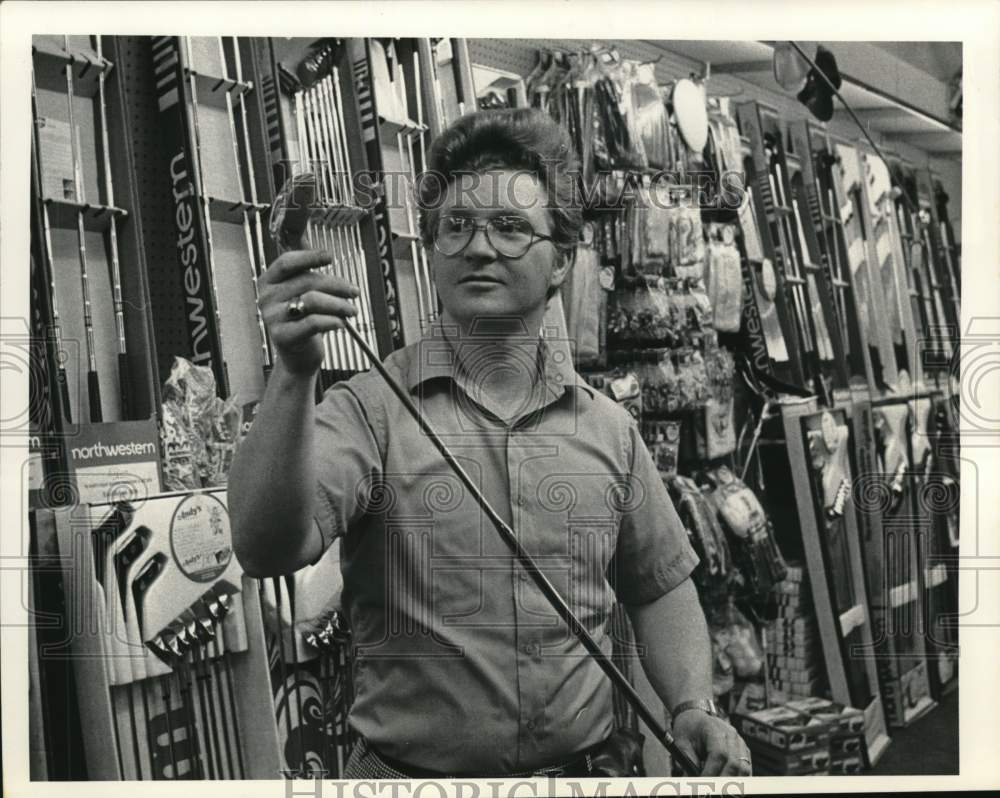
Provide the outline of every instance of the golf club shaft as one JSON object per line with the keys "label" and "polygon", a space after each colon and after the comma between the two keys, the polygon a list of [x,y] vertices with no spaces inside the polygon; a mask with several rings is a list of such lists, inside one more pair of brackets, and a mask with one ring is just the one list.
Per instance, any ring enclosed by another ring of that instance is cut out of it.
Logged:
{"label": "golf club shaft", "polygon": [[344,327],[366,352],[377,370],[461,481],[486,515],[490,518],[503,540],[546,598],[615,686],[621,690],[633,708],[654,735],[667,749],[686,775],[697,776],[701,771],[678,746],[670,733],[645,703],[628,680],[603,651],[600,646],[524,548],[513,531],[494,509],[440,437],[425,419],[408,394],[395,380],[365,343],[349,320],[345,320]]}
{"label": "golf club shaft", "polygon": [[103,414],[98,373],[86,251],[85,232],[82,206],[84,201],[78,137],[76,133],[74,102],[73,58],[70,52],[68,35],[64,35],[64,45],[67,55],[66,73],[69,129],[75,200],[77,205],[76,218],[85,339],[88,368],[88,399],[91,422],[96,423],[103,421]]}

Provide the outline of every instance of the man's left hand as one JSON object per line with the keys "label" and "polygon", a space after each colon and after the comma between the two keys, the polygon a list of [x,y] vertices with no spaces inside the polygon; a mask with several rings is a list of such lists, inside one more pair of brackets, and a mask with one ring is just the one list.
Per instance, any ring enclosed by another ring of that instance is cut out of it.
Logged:
{"label": "man's left hand", "polygon": [[733,727],[722,719],[694,709],[679,714],[673,724],[673,735],[678,746],[696,763],[702,763],[701,776],[748,776],[752,774],[751,755],[749,749]]}

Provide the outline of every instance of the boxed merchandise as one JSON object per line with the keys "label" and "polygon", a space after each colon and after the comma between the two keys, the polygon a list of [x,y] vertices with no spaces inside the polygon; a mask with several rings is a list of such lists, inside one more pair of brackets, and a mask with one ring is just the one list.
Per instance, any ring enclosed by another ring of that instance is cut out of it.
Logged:
{"label": "boxed merchandise", "polygon": [[806,775],[815,773],[824,774],[829,773],[830,765],[830,755],[828,743],[812,746],[791,751],[779,749],[769,745],[755,741],[747,741],[753,758],[755,775]]}
{"label": "boxed merchandise", "polygon": [[803,670],[813,666],[816,662],[815,655],[818,652],[811,652],[804,656],[798,656],[774,653],[769,652],[767,656],[767,662],[768,668],[785,668],[795,670]]}
{"label": "boxed merchandise", "polygon": [[808,584],[803,582],[787,581],[778,582],[775,586],[775,592],[782,596],[787,596],[800,597],[806,601],[808,594]]}
{"label": "boxed merchandise", "polygon": [[832,761],[856,755],[860,755],[866,748],[865,739],[863,734],[834,734],[830,739],[830,749]]}
{"label": "boxed merchandise", "polygon": [[821,665],[814,664],[809,667],[800,669],[796,669],[774,666],[769,666],[768,670],[768,674],[771,679],[780,682],[799,684],[808,684],[822,677],[824,672]]}
{"label": "boxed merchandise", "polygon": [[865,769],[863,758],[858,754],[840,759],[831,759],[828,772],[831,775],[848,775],[858,773]]}
{"label": "boxed merchandise", "polygon": [[862,733],[865,725],[864,715],[861,710],[817,697],[813,697],[789,703],[789,707],[826,722],[830,723],[835,733],[848,735]]}
{"label": "boxed merchandise", "polygon": [[[782,617],[793,617],[797,615],[810,614],[812,610],[812,604],[808,597],[797,592],[790,592],[783,590],[777,590],[769,599],[772,603],[778,615]],[[797,583],[787,583],[791,585],[797,585]],[[779,583],[782,587],[785,583]]]}
{"label": "boxed merchandise", "polygon": [[748,742],[752,740],[770,745],[778,750],[789,751],[820,746],[828,746],[831,732],[831,723],[822,720],[783,706],[774,706],[744,714],[733,714],[730,719],[734,726]]}
{"label": "boxed merchandise", "polygon": [[803,683],[778,680],[771,680],[770,684],[775,695],[783,698],[784,703],[794,699],[810,697],[827,692],[825,679],[817,678],[811,681]]}

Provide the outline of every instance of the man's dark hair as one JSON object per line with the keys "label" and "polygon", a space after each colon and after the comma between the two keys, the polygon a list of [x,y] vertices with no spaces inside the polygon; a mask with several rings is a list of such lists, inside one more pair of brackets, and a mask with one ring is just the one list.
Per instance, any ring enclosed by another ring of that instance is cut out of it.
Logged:
{"label": "man's dark hair", "polygon": [[438,136],[431,147],[426,171],[418,185],[421,212],[420,231],[424,246],[433,247],[434,232],[443,197],[449,184],[463,173],[483,173],[493,170],[522,170],[533,174],[545,188],[552,229],[553,243],[563,257],[570,257],[576,246],[582,225],[582,212],[577,191],[577,161],[568,133],[544,112],[536,109],[501,109],[471,113],[460,118]]}

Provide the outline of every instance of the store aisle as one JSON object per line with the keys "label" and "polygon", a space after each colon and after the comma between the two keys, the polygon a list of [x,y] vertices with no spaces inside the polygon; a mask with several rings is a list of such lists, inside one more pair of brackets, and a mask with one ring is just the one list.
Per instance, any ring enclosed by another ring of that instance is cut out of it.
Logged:
{"label": "store aisle", "polygon": [[937,708],[908,728],[895,731],[892,735],[892,743],[883,758],[868,774],[873,775],[956,775],[959,768],[958,744],[959,736],[959,692],[955,691],[941,699]]}

